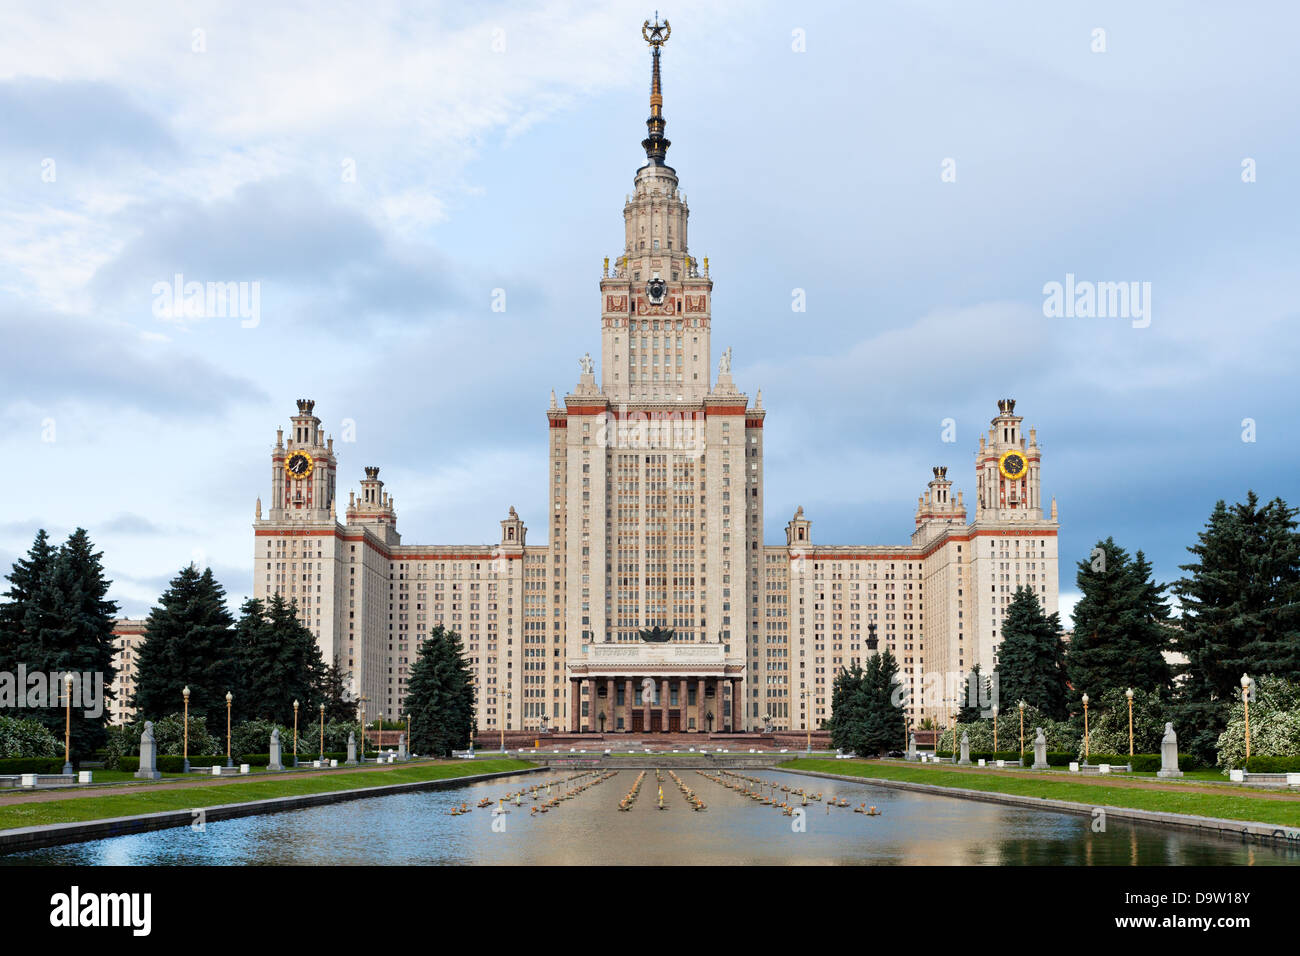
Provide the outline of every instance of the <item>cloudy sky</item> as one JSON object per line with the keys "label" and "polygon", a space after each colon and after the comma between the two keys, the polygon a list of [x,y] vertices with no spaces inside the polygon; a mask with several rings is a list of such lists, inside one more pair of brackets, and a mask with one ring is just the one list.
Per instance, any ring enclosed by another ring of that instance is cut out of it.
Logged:
{"label": "cloudy sky", "polygon": [[[183,563],[210,563],[236,602],[250,590],[254,499],[269,495],[269,448],[300,397],[311,397],[332,433],[354,420],[356,441],[336,444],[346,487],[380,464],[407,543],[489,543],[512,504],[544,541],[547,398],[574,386],[582,352],[597,353],[600,262],[622,248],[622,203],[643,156],[649,66],[638,26],[654,9],[629,3],[474,3],[410,10],[398,3],[10,3],[0,10],[0,565],[6,569],[42,525],[58,537],[83,524],[102,548],[123,611],[140,616]],[[707,3],[662,10],[674,27],[663,61],[670,155],[691,205],[691,251],[712,261],[715,353],[731,344],[737,385],[766,401],[767,541],[777,543],[795,506],[805,507],[820,543],[903,543],[932,465],[944,464],[971,495],[975,446],[1000,397],[1014,397],[1044,447],[1044,491],[1060,503],[1063,605],[1071,604],[1074,562],[1106,534],[1153,557],[1159,577],[1171,580],[1215,501],[1257,492],[1298,502],[1296,239],[1300,11],[1292,4],[873,2],[869,4]],[[1045,284],[1076,280],[1150,283],[1150,319],[1044,316]],[[155,284],[185,280],[258,283],[257,320],[158,314]],[[794,289],[806,290],[807,312],[791,311]],[[493,289],[506,290],[506,311],[492,311]],[[946,418],[956,421],[956,443],[941,440]]]}

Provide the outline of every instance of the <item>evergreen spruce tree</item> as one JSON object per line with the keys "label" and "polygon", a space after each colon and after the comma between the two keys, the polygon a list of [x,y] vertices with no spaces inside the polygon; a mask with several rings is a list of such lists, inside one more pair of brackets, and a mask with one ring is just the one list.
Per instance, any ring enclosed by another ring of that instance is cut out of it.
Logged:
{"label": "evergreen spruce tree", "polygon": [[1214,763],[1216,740],[1227,724],[1228,710],[1241,693],[1240,680],[1243,673],[1255,677],[1270,674],[1294,681],[1300,679],[1300,538],[1296,531],[1296,511],[1277,498],[1262,506],[1252,490],[1245,501],[1229,508],[1219,500],[1196,544],[1188,548],[1196,560],[1180,567],[1188,574],[1173,586],[1182,606],[1181,626],[1174,639],[1175,648],[1186,657],[1185,678],[1177,687],[1176,717],[1180,745],[1203,761]]}
{"label": "evergreen spruce tree", "polygon": [[474,689],[469,669],[458,634],[437,624],[421,644],[408,684],[405,705],[411,716],[411,748],[414,753],[437,756],[449,756],[453,750],[468,747],[474,718]]}
{"label": "evergreen spruce tree", "polygon": [[261,719],[286,724],[292,722],[294,699],[299,701],[301,714],[303,709],[317,714],[325,668],[319,647],[310,629],[298,619],[295,606],[276,593],[265,602],[255,598],[246,601],[235,629],[239,658],[241,713],[245,719]]}
{"label": "evergreen spruce tree", "polygon": [[340,665],[336,662],[325,668],[316,697],[317,701],[326,703],[325,718],[327,722],[339,721],[346,722],[355,718],[356,706],[347,687],[350,674],[342,673]]}
{"label": "evergreen spruce tree", "polygon": [[[102,685],[101,713],[95,717],[86,716],[91,689],[83,684],[80,708],[74,706],[71,724],[72,759],[85,758],[107,741],[108,704],[113,695],[113,623],[118,604],[106,598],[111,582],[104,578],[101,552],[96,552],[85,529],[78,528],[72,533],[42,575],[26,604],[23,621],[23,637],[18,649],[19,658],[29,669],[51,675],[71,672],[77,675],[99,675]],[[29,714],[62,739],[65,730],[66,710],[53,698],[47,708],[33,708]]]}
{"label": "evergreen spruce tree", "polygon": [[997,667],[999,694],[1005,709],[1022,699],[1041,710],[1054,720],[1064,720],[1068,715],[1070,694],[1066,675],[1064,646],[1057,614],[1046,615],[1033,591],[1021,585],[1017,590],[1006,612],[1002,629],[1002,641],[998,648]]}
{"label": "evergreen spruce tree", "polygon": [[1074,634],[1067,651],[1067,673],[1076,696],[1086,693],[1098,699],[1111,688],[1168,689],[1173,676],[1163,653],[1170,648],[1169,610],[1163,600],[1164,587],[1152,581],[1151,566],[1140,550],[1134,560],[1108,536],[1086,560],[1078,562],[1076,580],[1082,595],[1073,612]]}
{"label": "evergreen spruce tree", "polygon": [[855,749],[859,756],[873,756],[904,748],[905,743],[906,722],[905,709],[894,697],[899,669],[897,660],[888,647],[868,660],[863,686],[865,706],[864,732],[859,745]]}
{"label": "evergreen spruce tree", "polygon": [[984,716],[983,710],[992,706],[991,687],[988,679],[982,677],[980,664],[976,662],[967,677],[957,717],[959,723],[969,724],[979,720]]}
{"label": "evergreen spruce tree", "polygon": [[834,680],[832,692],[832,711],[829,723],[832,746],[842,750],[854,750],[857,743],[863,739],[865,732],[864,670],[856,660],[850,668],[841,668]]}
{"label": "evergreen spruce tree", "polygon": [[150,613],[137,661],[137,685],[133,704],[141,719],[156,719],[178,711],[183,705],[182,689],[190,687],[189,711],[192,716],[206,716],[212,729],[226,727],[226,692],[233,693],[232,720],[238,720],[246,700],[240,684],[236,637],[224,590],[208,568],[201,572],[192,564],[179,571]]}
{"label": "evergreen spruce tree", "polygon": [[4,593],[6,601],[0,604],[0,671],[16,673],[18,663],[23,662],[22,653],[25,616],[43,577],[48,573],[57,555],[57,550],[51,545],[44,529],[39,529],[26,558],[16,559],[7,578],[11,586]]}

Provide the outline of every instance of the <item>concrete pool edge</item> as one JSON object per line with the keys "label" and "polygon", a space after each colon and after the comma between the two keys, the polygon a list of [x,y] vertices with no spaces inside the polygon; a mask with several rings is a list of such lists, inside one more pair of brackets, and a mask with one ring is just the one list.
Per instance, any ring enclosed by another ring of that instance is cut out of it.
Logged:
{"label": "concrete pool edge", "polygon": [[1154,811],[1026,796],[905,781],[778,767],[772,768],[787,773],[883,787],[941,796],[1091,816],[1095,808],[1102,807],[1107,817],[1153,825],[1210,832],[1220,835],[1229,834],[1244,841],[1284,846],[1300,846],[1300,829],[1283,827],[1275,824]]}
{"label": "concrete pool edge", "polygon": [[372,797],[424,790],[437,790],[504,777],[537,773],[547,768],[529,767],[482,774],[297,795],[179,810],[174,810],[96,820],[43,825],[0,830],[0,859],[6,854],[192,825],[196,810],[202,810],[204,822],[276,813]]}

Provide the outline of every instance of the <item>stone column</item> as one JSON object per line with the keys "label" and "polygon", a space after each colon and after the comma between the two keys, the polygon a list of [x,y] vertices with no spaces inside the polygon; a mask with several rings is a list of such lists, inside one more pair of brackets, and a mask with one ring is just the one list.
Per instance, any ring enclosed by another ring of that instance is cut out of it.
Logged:
{"label": "stone column", "polygon": [[666,733],[669,726],[670,694],[670,683],[668,677],[661,679],[661,698],[660,702],[661,720],[661,729]]}
{"label": "stone column", "polygon": [[744,691],[744,678],[736,678],[733,682],[733,721],[734,729],[738,732],[744,732],[746,724],[745,698]]}
{"label": "stone column", "polygon": [[580,731],[581,727],[580,698],[580,682],[576,679],[570,679],[570,685],[571,689],[570,696],[570,707],[569,724],[571,732],[575,732]]}
{"label": "stone column", "polygon": [[688,682],[684,677],[679,679],[678,685],[678,696],[679,702],[678,706],[680,731],[684,733],[689,730],[688,698]]}
{"label": "stone column", "polygon": [[632,716],[635,708],[634,685],[632,678],[625,678],[625,700],[624,709],[625,729],[630,732],[632,729]]}
{"label": "stone column", "polygon": [[613,677],[607,677],[605,682],[606,686],[606,704],[603,710],[606,714],[605,728],[608,732],[612,732],[616,729],[615,696],[615,683]]}
{"label": "stone column", "polygon": [[649,734],[651,729],[651,711],[653,699],[653,694],[643,697],[643,729],[646,734]]}

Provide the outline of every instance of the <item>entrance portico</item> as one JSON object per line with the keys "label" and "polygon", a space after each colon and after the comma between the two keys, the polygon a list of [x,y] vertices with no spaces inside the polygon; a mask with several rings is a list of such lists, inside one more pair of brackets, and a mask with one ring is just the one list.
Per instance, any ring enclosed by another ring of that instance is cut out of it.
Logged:
{"label": "entrance portico", "polygon": [[608,644],[592,646],[583,662],[568,666],[570,685],[569,729],[573,732],[687,733],[743,730],[743,660],[728,660],[722,644]]}

